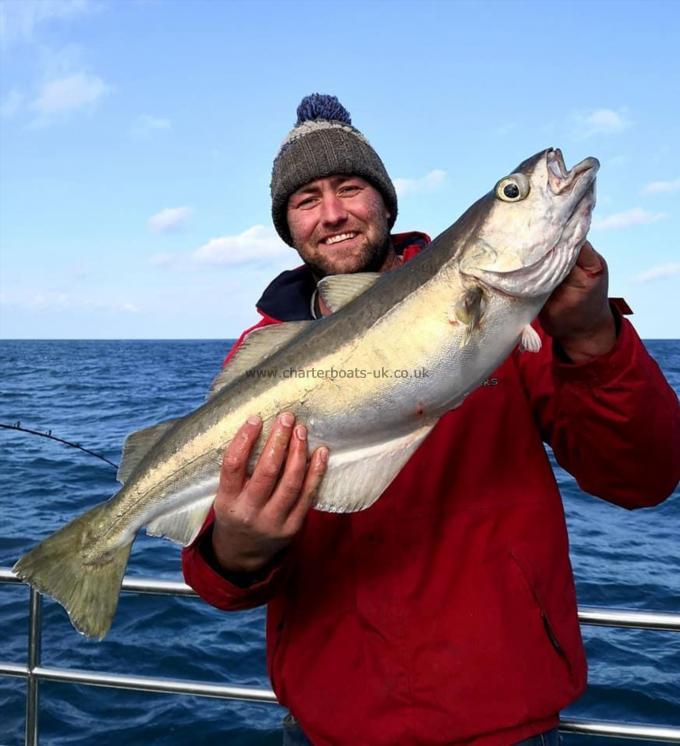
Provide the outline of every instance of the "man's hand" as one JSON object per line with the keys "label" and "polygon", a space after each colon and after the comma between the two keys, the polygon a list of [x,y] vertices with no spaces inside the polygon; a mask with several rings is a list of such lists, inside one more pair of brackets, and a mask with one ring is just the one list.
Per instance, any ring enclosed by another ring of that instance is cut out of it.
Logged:
{"label": "man's hand", "polygon": [[572,362],[583,362],[608,352],[613,348],[616,340],[616,330],[614,318],[608,302],[608,273],[606,263],[587,240],[581,249],[575,265],[567,277],[552,293],[541,312],[539,319],[545,331],[555,339]]}
{"label": "man's hand", "polygon": [[326,469],[329,449],[323,447],[317,448],[307,465],[307,431],[303,424],[295,425],[295,416],[288,411],[278,416],[251,477],[247,477],[247,465],[252,450],[261,432],[262,424],[260,417],[250,417],[238,431],[225,451],[219,485],[214,504],[215,516],[212,538],[215,557],[225,572],[252,573],[262,568],[282,549],[289,543],[301,527]]}

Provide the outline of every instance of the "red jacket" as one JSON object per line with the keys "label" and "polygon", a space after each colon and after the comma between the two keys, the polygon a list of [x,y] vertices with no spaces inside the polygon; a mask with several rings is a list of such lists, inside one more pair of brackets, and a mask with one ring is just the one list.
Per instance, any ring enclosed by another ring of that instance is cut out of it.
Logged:
{"label": "red jacket", "polygon": [[[546,335],[540,354],[514,352],[461,407],[445,415],[379,500],[364,512],[341,515],[313,511],[283,559],[264,580],[242,589],[214,570],[204,553],[211,521],[183,556],[184,578],[205,600],[221,609],[237,610],[267,603],[267,656],[272,685],[281,703],[290,709],[313,744],[407,746],[461,743],[482,746],[505,746],[557,725],[559,711],[579,696],[586,686],[586,673],[562,502],[542,441],[549,442],[559,463],[575,476],[584,490],[628,508],[655,505],[672,492],[680,476],[680,416],[677,398],[627,320],[621,318],[618,340],[612,352],[584,365],[559,362]],[[258,305],[264,324],[308,315],[312,280],[302,267],[276,279]],[[404,236],[395,238],[407,259],[418,247],[403,247]]]}

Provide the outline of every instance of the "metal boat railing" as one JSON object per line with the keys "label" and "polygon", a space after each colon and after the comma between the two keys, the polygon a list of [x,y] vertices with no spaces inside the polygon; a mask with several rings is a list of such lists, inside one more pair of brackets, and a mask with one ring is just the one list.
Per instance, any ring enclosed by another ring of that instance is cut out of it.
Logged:
{"label": "metal boat railing", "polygon": [[[25,746],[36,746],[39,741],[39,685],[42,680],[160,693],[186,694],[226,699],[276,703],[276,698],[272,690],[249,687],[235,687],[199,681],[129,675],[41,666],[40,662],[41,652],[41,595],[31,588],[29,594],[28,656],[26,665],[0,661],[0,676],[19,677],[27,681]],[[589,720],[577,718],[563,718],[559,729],[565,733],[622,738],[680,744],[680,727]],[[581,607],[578,614],[581,624],[588,625],[670,631],[680,632],[680,614],[587,607]],[[172,596],[195,597],[196,593],[184,583],[146,578],[125,577],[122,591],[146,594]],[[0,583],[22,584],[9,568],[0,568]]]}

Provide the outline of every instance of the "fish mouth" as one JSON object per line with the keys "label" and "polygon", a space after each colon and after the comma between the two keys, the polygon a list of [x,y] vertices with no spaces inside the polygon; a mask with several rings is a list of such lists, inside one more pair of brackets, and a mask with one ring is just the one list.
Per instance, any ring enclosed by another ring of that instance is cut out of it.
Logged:
{"label": "fish mouth", "polygon": [[546,150],[546,162],[549,192],[572,203],[570,213],[553,245],[534,262],[515,269],[506,271],[478,270],[473,273],[476,278],[494,290],[513,297],[539,296],[549,294],[566,276],[572,268],[589,230],[592,212],[595,205],[595,179],[600,164],[596,158],[588,157],[567,171],[560,148]]}
{"label": "fish mouth", "polygon": [[585,184],[584,192],[593,183],[600,165],[596,158],[589,157],[577,164],[569,171],[566,167],[562,153],[559,148],[551,148],[546,151],[546,162],[548,177],[548,185],[553,194],[558,195],[571,191],[576,184]]}
{"label": "fish mouth", "polygon": [[590,226],[592,210],[595,204],[594,183],[581,198],[554,245],[538,260],[534,263],[509,272],[485,272],[478,278],[503,294],[515,297],[535,297],[550,294],[564,279],[574,266],[576,259],[586,237]]}

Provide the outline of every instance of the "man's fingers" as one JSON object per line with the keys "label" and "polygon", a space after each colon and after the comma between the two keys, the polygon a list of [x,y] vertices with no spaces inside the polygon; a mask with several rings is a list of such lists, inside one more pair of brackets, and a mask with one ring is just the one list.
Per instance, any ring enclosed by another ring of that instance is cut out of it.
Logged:
{"label": "man's fingers", "polygon": [[549,300],[553,300],[568,296],[573,287],[580,291],[587,291],[593,286],[593,279],[606,273],[607,266],[602,256],[595,251],[589,241],[586,240],[579,253],[575,264],[560,285],[555,288]]}
{"label": "man's fingers", "polygon": [[262,420],[257,416],[250,416],[239,429],[225,450],[220,475],[220,481],[218,491],[218,496],[231,498],[235,498],[242,490],[246,476],[247,465],[252,449],[260,434],[262,426]]}
{"label": "man's fingers", "polygon": [[296,424],[289,445],[286,461],[277,485],[268,506],[274,519],[278,522],[283,522],[297,501],[304,482],[307,465],[307,428],[301,424]]}
{"label": "man's fingers", "polygon": [[241,426],[227,448],[223,459],[218,496],[220,500],[233,500],[239,496],[244,500],[243,507],[258,512],[266,507],[266,520],[269,524],[281,526],[300,525],[315,496],[326,469],[329,449],[322,447],[317,449],[308,462],[307,455],[308,442],[306,426],[300,424],[295,425],[294,415],[288,411],[278,416],[249,479],[247,473],[247,466],[253,450],[262,429],[262,422],[259,417],[251,418]]}
{"label": "man's fingers", "polygon": [[329,452],[327,447],[323,446],[315,450],[310,461],[298,501],[292,508],[286,521],[286,527],[292,535],[300,529],[308,511],[316,498],[319,487],[327,469]]}
{"label": "man's fingers", "polygon": [[576,264],[585,272],[590,276],[595,276],[604,272],[606,266],[603,259],[593,248],[589,241],[585,240],[577,258]]}
{"label": "man's fingers", "polygon": [[295,419],[293,414],[289,412],[284,412],[277,417],[269,436],[245,490],[248,499],[252,506],[258,508],[266,504],[271,496],[280,474],[287,455],[288,447],[292,435]]}

